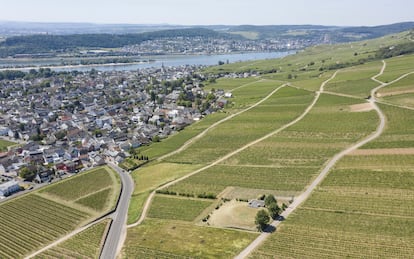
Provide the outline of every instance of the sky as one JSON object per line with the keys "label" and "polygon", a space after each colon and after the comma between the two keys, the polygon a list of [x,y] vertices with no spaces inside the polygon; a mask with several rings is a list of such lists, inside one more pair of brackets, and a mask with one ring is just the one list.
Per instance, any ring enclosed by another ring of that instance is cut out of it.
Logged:
{"label": "sky", "polygon": [[366,25],[367,26],[387,24],[406,21],[414,21],[414,0],[408,0],[270,0],[132,0],[0,0],[0,20],[5,21],[63,22],[121,23],[140,24],[171,24],[194,25],[216,25],[220,24],[229,25],[251,24],[260,25],[303,24],[350,26]]}

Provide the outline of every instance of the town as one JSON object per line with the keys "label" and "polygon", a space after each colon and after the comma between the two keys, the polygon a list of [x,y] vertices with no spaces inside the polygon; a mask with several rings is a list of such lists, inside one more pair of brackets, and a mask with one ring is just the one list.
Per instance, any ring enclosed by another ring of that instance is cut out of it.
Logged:
{"label": "town", "polygon": [[154,55],[183,54],[193,54],[197,55],[206,54],[222,54],[242,52],[268,52],[286,50],[297,50],[315,44],[313,41],[301,39],[273,39],[251,40],[246,39],[240,40],[217,38],[193,37],[172,37],[166,38],[145,41],[139,44],[125,46],[119,51],[124,54]]}
{"label": "town", "polygon": [[[162,67],[134,71],[119,71],[101,72],[94,70],[87,72],[55,72],[49,69],[31,70],[27,73],[12,71],[2,72],[0,99],[0,137],[19,144],[0,153],[0,167],[1,181],[0,196],[7,196],[20,190],[23,185],[26,189],[33,188],[33,184],[49,183],[71,174],[110,162],[120,165],[138,147],[159,141],[226,105],[231,94],[219,90],[208,93],[203,90],[203,83],[214,82],[215,78],[210,78],[198,72],[203,66]],[[248,77],[249,73],[229,75],[235,77]],[[137,165],[133,164],[134,168],[124,167],[128,170],[136,169]],[[138,157],[147,161],[152,158]]]}

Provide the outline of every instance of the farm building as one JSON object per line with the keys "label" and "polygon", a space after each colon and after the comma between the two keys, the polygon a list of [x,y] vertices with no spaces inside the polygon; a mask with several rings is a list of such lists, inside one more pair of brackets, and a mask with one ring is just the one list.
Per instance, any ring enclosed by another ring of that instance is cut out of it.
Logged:
{"label": "farm building", "polygon": [[248,203],[249,207],[256,208],[265,207],[265,202],[262,200],[250,200]]}
{"label": "farm building", "polygon": [[13,180],[0,184],[0,196],[8,196],[20,190],[20,187],[17,181],[16,180]]}

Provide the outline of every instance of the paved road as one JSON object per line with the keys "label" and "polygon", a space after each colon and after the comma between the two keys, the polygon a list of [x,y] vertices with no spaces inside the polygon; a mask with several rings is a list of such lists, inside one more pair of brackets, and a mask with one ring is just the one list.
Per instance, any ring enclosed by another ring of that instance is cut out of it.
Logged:
{"label": "paved road", "polygon": [[[376,79],[378,76],[382,75],[386,67],[385,61],[383,61],[383,66],[379,74],[375,75],[371,79],[381,84],[379,86],[371,91],[371,98],[369,101],[373,107],[376,111],[380,119],[380,123],[375,132],[363,140],[341,152],[335,155],[328,163],[323,169],[317,177],[307,188],[302,194],[295,198],[294,202],[281,214],[282,219],[285,219],[305,201],[309,198],[311,194],[315,189],[323,180],[327,175],[328,173],[337,162],[347,154],[362,146],[380,136],[384,129],[386,120],[384,115],[375,103],[375,98],[374,93],[383,87],[388,85]],[[234,259],[240,259],[245,258],[255,249],[264,242],[269,235],[272,230],[277,228],[282,221],[278,220],[274,220],[266,230],[260,235],[247,247],[238,255]],[[331,78],[324,82],[322,84],[319,91],[322,92],[324,91],[324,86],[331,80],[335,77],[338,71],[331,77]]]}
{"label": "paved road", "polygon": [[106,259],[111,259],[115,258],[120,251],[126,237],[126,223],[128,212],[128,208],[131,196],[133,192],[134,186],[133,180],[129,173],[124,172],[121,168],[113,164],[109,163],[108,165],[112,167],[119,175],[121,180],[122,185],[122,189],[118,205],[115,212],[112,215],[113,220],[101,253],[101,258]]}

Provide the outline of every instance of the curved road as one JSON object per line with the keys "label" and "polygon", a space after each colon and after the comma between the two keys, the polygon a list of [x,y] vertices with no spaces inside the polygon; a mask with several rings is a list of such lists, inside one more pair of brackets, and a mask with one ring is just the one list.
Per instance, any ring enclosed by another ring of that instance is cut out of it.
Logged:
{"label": "curved road", "polygon": [[[315,189],[323,180],[327,175],[330,170],[339,160],[349,153],[373,140],[381,135],[384,129],[386,120],[384,115],[375,103],[376,101],[375,96],[375,92],[381,88],[388,85],[376,79],[378,76],[382,75],[386,67],[385,61],[382,61],[383,63],[380,73],[372,77],[371,79],[381,84],[381,85],[371,90],[371,99],[368,101],[373,107],[376,111],[380,119],[380,123],[375,132],[363,140],[341,152],[335,155],[328,163],[323,169],[313,182],[309,185],[305,191],[295,199],[293,203],[281,214],[282,219],[286,218],[295,210],[306,200],[310,197],[311,194]],[[255,249],[264,242],[266,238],[270,235],[272,229],[276,229],[276,228],[282,221],[278,220],[274,220],[266,230],[266,231],[261,234],[247,247],[238,255],[234,258],[239,259],[245,258]],[[335,73],[331,78],[321,84],[320,92],[324,92],[324,86],[337,74]]]}
{"label": "curved road", "polygon": [[126,224],[130,199],[133,192],[134,187],[134,183],[129,173],[124,172],[121,168],[111,163],[107,163],[119,174],[121,180],[122,188],[117,207],[115,211],[112,215],[112,222],[102,249],[100,258],[111,259],[115,258],[120,251],[126,237]]}

